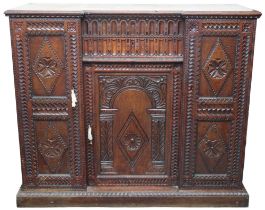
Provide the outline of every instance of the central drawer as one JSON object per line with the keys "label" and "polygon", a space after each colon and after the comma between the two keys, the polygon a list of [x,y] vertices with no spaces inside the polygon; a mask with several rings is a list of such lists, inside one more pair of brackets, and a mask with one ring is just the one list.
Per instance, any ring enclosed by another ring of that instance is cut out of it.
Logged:
{"label": "central drawer", "polygon": [[138,61],[142,62],[145,61],[172,62],[183,61],[183,21],[179,15],[154,15],[142,14],[140,15],[87,15],[83,21],[83,57],[84,61]]}

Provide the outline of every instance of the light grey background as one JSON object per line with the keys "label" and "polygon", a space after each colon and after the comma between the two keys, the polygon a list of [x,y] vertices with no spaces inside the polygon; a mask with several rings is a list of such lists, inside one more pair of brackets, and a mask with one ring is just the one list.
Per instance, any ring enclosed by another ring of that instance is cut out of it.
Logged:
{"label": "light grey background", "polygon": [[[50,0],[46,1],[28,0],[0,0],[0,25],[1,29],[0,34],[0,109],[0,203],[0,209],[12,209],[16,208],[16,194],[21,183],[21,176],[17,124],[13,75],[9,26],[8,18],[4,16],[3,12],[8,9],[27,3],[95,3],[100,3],[145,4],[196,4],[200,3],[211,4],[238,4],[258,10],[265,13],[265,5],[264,1],[258,0],[190,0],[173,1],[167,0],[114,0],[110,1],[104,0]],[[250,109],[247,140],[246,155],[244,173],[244,183],[250,195],[250,209],[262,209],[265,205],[264,191],[265,187],[264,169],[265,161],[265,67],[265,18],[262,16],[258,21],[257,28],[255,49],[252,84]]]}

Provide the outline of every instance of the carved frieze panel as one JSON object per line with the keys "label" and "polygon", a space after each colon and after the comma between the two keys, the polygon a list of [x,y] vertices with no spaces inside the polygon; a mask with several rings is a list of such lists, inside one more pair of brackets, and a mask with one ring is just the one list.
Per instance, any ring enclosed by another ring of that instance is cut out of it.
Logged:
{"label": "carved frieze panel", "polygon": [[97,15],[88,15],[83,22],[83,34],[84,38],[83,45],[83,51],[85,56],[90,57],[97,57],[103,59],[109,57],[155,57],[167,57],[172,58],[177,56],[182,57],[183,51],[183,20],[179,17],[175,15],[168,15],[162,16],[160,15],[156,17],[149,15],[125,15],[127,16],[119,15],[109,15],[100,16],[100,20]]}

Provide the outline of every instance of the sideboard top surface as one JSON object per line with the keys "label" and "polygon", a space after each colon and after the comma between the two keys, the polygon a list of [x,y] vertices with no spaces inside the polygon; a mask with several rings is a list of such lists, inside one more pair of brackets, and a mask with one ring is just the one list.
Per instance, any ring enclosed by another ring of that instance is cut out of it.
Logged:
{"label": "sideboard top surface", "polygon": [[185,15],[240,15],[255,16],[259,16],[262,14],[257,11],[240,5],[232,4],[199,4],[195,5],[181,4],[155,4],[157,5],[149,4],[28,4],[12,9],[6,11],[5,13],[6,15],[25,14],[50,14],[73,15],[96,14],[104,14],[108,13],[123,14],[137,14],[143,13],[162,14],[169,13]]}

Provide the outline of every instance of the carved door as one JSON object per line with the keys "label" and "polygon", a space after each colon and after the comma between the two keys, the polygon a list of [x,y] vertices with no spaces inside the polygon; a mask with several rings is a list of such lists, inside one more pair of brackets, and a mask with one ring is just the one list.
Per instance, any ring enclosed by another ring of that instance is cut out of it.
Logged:
{"label": "carved door", "polygon": [[194,186],[237,187],[242,185],[242,165],[244,158],[245,139],[248,108],[248,98],[250,87],[249,79],[251,76],[251,68],[254,37],[255,21],[251,20],[240,21],[236,20],[207,19],[207,20],[194,19],[186,21],[186,31],[189,32],[186,39],[187,50],[185,56],[187,59],[184,69],[184,86],[183,91],[186,96],[183,102],[185,108],[183,111],[185,118],[183,145],[183,166],[183,173],[181,176],[181,185],[186,186]]}
{"label": "carved door", "polygon": [[[49,19],[37,19],[11,19],[12,33],[12,42],[14,49],[14,67],[17,101],[18,119],[21,149],[21,154],[23,178],[23,187],[85,187],[84,169],[82,163],[84,160],[84,147],[82,111],[82,96],[80,79],[81,59],[77,56],[80,51],[80,41],[77,36],[80,30],[80,19],[65,20]],[[74,92],[78,102],[72,108],[71,92]]]}
{"label": "carved door", "polygon": [[[172,142],[172,118],[173,76],[179,74],[179,68],[174,65],[168,64],[164,65],[152,64],[118,64],[113,65],[105,64],[95,64],[85,68],[87,127],[92,126],[93,144],[87,147],[91,163],[93,155],[93,165],[88,166],[88,174],[90,184],[105,185],[109,184],[114,185],[166,185],[170,184],[170,176],[177,178],[170,170],[171,157],[172,151],[171,144],[177,140],[176,134]],[[90,94],[91,87],[93,90],[93,98]],[[173,132],[177,133],[175,125]],[[172,171],[177,166],[173,165]]]}

